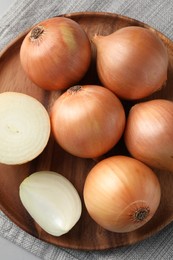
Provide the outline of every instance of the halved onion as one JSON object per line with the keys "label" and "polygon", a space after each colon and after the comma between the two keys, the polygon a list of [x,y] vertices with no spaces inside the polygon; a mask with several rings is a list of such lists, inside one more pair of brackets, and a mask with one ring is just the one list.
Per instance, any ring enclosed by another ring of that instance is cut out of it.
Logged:
{"label": "halved onion", "polygon": [[0,145],[0,162],[6,164],[12,165],[17,164],[21,164],[31,160],[38,156],[43,150],[47,144],[50,134],[50,121],[49,116],[45,108],[39,101],[32,97],[28,95],[22,93],[12,92],[5,92],[0,94]]}
{"label": "halved onion", "polygon": [[60,236],[70,231],[73,227],[78,221],[81,215],[82,207],[81,200],[77,191],[71,182],[66,178],[62,175],[56,172],[48,171],[40,171],[32,174],[28,177],[20,184],[19,193],[21,201],[23,205],[35,221],[48,233],[55,236]]}

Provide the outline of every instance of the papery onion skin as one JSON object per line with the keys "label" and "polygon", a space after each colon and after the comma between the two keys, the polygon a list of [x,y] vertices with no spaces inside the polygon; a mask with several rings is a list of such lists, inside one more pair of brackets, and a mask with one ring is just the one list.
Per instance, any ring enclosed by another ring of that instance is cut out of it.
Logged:
{"label": "papery onion skin", "polygon": [[60,236],[69,232],[76,224],[80,218],[82,210],[82,205],[81,200],[78,193],[76,189],[70,181],[62,175],[52,171],[40,171],[32,174],[23,180],[19,188],[19,193],[20,199],[23,205],[28,212],[31,216],[40,226],[44,230],[48,233],[54,236]]}
{"label": "papery onion skin", "polygon": [[129,114],[125,131],[124,137],[127,148],[132,155],[134,157],[142,161],[150,166],[155,167],[159,169],[166,170],[173,172],[173,102],[168,100],[160,99],[152,100],[137,104],[132,107]]}
{"label": "papery onion skin", "polygon": [[142,27],[132,26],[122,28],[107,36],[94,35],[93,42],[95,43],[97,51],[97,68],[99,77],[103,85],[115,92],[120,98],[132,100],[139,99],[148,96],[161,88],[167,79],[168,57],[167,49],[159,37],[155,33],[148,29]]}
{"label": "papery onion skin", "polygon": [[54,17],[43,21],[33,27],[29,33],[25,37],[21,46],[20,55],[21,64],[28,77],[37,85],[44,89],[51,90],[55,90],[68,88],[80,80],[86,72],[89,66],[91,58],[91,46],[87,35],[78,23],[68,18],[62,17]]}
{"label": "papery onion skin", "polygon": [[123,133],[125,126],[125,114],[124,109],[119,99],[109,90],[103,87],[94,85],[86,85],[84,86],[75,86],[69,89],[56,100],[51,109],[50,115],[52,131],[56,140],[63,149],[76,156],[86,158],[94,158],[104,154],[112,148],[119,140]]}
{"label": "papery onion skin", "polygon": [[124,156],[113,156],[99,162],[96,166],[92,168],[87,177],[84,186],[84,201],[88,212],[95,222],[105,229],[114,232],[123,233],[133,231],[141,227],[149,221],[154,215],[160,204],[161,192],[160,184],[157,177],[151,169],[138,160]]}

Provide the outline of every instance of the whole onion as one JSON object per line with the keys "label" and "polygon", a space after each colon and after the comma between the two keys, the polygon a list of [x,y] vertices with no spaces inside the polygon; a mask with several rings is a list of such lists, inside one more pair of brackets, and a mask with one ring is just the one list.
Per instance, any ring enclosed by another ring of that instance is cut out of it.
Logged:
{"label": "whole onion", "polygon": [[90,216],[94,219],[97,224],[110,231],[123,233],[124,232],[129,232],[138,229],[148,222],[154,215],[159,205],[161,194],[160,184],[157,177],[151,169],[141,162],[132,158],[124,156],[113,156],[101,161],[92,168],[86,179],[84,187],[84,200],[86,208]]}
{"label": "whole onion", "polygon": [[93,39],[97,50],[97,68],[99,77],[103,85],[116,93],[120,97],[126,99],[137,99],[145,97],[151,94],[161,88],[167,78],[168,58],[167,49],[157,34],[150,30],[142,27],[132,26],[122,28],[107,36],[96,35]]}
{"label": "whole onion", "polygon": [[25,37],[21,46],[20,55],[21,64],[28,77],[37,85],[44,89],[51,90],[63,89],[68,88],[82,78],[86,72],[89,66],[91,58],[91,49],[90,42],[86,34],[80,25],[76,22],[68,18],[62,17],[54,17],[43,21],[33,27],[29,33]]}
{"label": "whole onion", "polygon": [[63,149],[76,156],[86,158],[95,158],[102,155],[107,152],[117,144],[123,133],[125,126],[125,114],[124,109],[119,99],[109,90],[101,86],[93,85],[86,85],[82,86],[78,85],[70,88],[59,97],[55,102],[52,107],[50,115],[51,121],[52,131],[56,140]]}
{"label": "whole onion", "polygon": [[148,101],[134,105],[131,109],[128,118],[124,136],[126,145],[130,153],[136,158],[151,166],[161,169],[167,170],[173,172],[173,102],[168,100],[160,99]]}

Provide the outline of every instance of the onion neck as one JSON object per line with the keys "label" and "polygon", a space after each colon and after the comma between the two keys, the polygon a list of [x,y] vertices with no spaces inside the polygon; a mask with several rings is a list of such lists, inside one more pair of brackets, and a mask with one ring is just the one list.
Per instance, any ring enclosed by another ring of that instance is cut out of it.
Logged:
{"label": "onion neck", "polygon": [[39,26],[34,27],[31,32],[30,39],[32,41],[36,40],[36,39],[40,38],[40,37],[44,32],[44,27],[39,25]]}
{"label": "onion neck", "polygon": [[94,45],[98,47],[99,45],[100,39],[101,41],[104,36],[95,34],[91,40],[94,44]]}
{"label": "onion neck", "polygon": [[70,94],[75,94],[80,91],[82,90],[82,86],[80,85],[76,85],[71,87],[66,91]]}

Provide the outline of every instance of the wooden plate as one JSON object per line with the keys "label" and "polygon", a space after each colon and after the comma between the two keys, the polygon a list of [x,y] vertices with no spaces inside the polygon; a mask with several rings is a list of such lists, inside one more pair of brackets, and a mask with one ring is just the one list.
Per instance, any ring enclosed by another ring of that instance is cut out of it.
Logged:
{"label": "wooden plate", "polygon": [[[144,239],[154,234],[163,228],[173,220],[173,191],[172,187],[173,183],[173,174],[161,171],[156,171],[161,184],[162,192],[161,204],[154,218],[141,228],[133,232],[121,234],[107,231],[98,226],[89,216],[83,204],[83,212],[80,220],[69,233],[60,237],[55,237],[48,234],[41,229],[33,220],[26,211],[22,205],[19,198],[19,185],[28,175],[36,171],[48,169],[59,172],[68,178],[75,186],[83,201],[82,196],[83,187],[86,176],[89,171],[96,163],[94,160],[77,158],[67,153],[58,146],[54,141],[52,135],[49,142],[43,153],[33,161],[19,166],[9,166],[0,164],[0,208],[12,221],[25,231],[38,238],[56,245],[76,249],[106,249],[131,244]],[[23,92],[36,98],[49,110],[56,97],[60,95],[60,92],[51,92],[45,91],[36,86],[27,78],[22,69],[19,58],[19,52],[21,44],[27,32],[24,32],[0,53],[0,92],[11,91]],[[90,39],[96,33],[107,35],[122,27],[133,25],[145,27],[154,30],[148,26],[138,21],[118,15],[109,13],[77,13],[64,15],[78,22],[84,28]],[[169,59],[168,80],[165,87],[150,98],[164,98],[173,100],[173,43],[162,34],[157,32],[167,47],[169,55]],[[93,59],[90,68],[85,78],[79,83],[86,84],[99,84],[95,67],[95,50],[92,45]],[[109,156],[113,154],[127,154],[122,141],[120,143],[105,156]],[[124,104],[128,109],[131,104],[124,101]]]}

